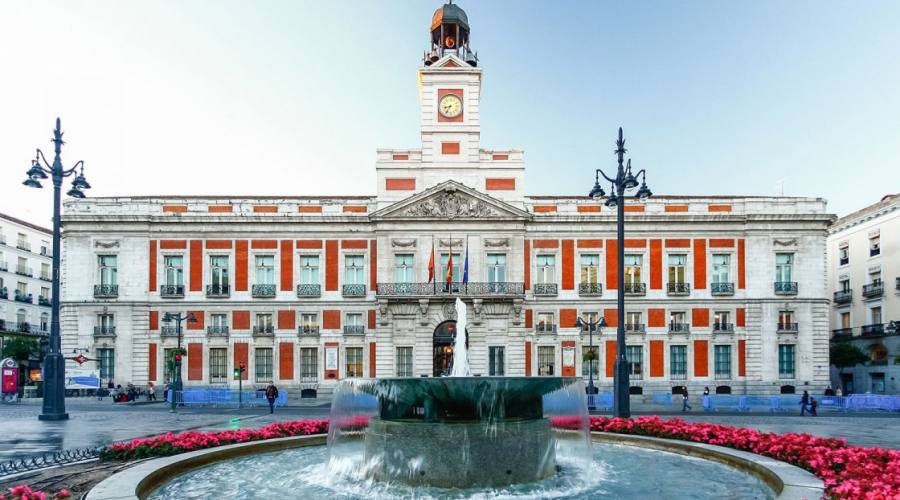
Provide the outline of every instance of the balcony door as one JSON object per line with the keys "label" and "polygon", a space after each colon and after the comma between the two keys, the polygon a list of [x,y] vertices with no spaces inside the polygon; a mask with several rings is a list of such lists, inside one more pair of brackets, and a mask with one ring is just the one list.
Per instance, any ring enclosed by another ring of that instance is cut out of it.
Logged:
{"label": "balcony door", "polygon": [[[438,377],[449,376],[452,370],[453,358],[453,346],[456,334],[456,321],[452,320],[448,320],[438,325],[435,330],[433,336],[433,376]],[[467,337],[467,348],[468,346],[468,335]]]}

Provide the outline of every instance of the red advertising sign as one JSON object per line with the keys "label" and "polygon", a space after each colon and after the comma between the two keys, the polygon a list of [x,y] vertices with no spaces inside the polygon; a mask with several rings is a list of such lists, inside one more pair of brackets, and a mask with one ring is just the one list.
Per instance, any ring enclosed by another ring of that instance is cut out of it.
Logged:
{"label": "red advertising sign", "polygon": [[18,389],[18,366],[14,360],[8,358],[0,362],[0,386],[2,386],[2,394],[9,394],[16,393]]}

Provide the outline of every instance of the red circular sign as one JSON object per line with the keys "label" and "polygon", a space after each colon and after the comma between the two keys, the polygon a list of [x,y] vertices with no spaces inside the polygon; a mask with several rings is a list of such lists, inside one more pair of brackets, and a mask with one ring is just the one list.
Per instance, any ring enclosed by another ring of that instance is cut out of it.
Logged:
{"label": "red circular sign", "polygon": [[74,362],[75,361],[80,365],[88,361],[88,358],[81,354],[80,354],[74,358]]}

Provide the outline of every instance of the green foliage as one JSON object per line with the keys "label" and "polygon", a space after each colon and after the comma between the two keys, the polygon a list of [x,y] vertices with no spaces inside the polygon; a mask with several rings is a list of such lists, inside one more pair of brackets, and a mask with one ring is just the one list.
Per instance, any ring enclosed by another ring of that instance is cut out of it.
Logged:
{"label": "green foliage", "polygon": [[597,361],[599,357],[596,348],[592,349],[588,349],[584,350],[583,355],[583,362]]}
{"label": "green foliage", "polygon": [[40,349],[38,341],[34,339],[22,337],[7,337],[2,352],[0,358],[11,358],[19,362],[26,361],[40,354]]}
{"label": "green foliage", "polygon": [[855,366],[855,365],[865,363],[870,360],[869,356],[859,348],[848,342],[837,342],[831,344],[830,351],[830,357],[831,363],[840,369]]}

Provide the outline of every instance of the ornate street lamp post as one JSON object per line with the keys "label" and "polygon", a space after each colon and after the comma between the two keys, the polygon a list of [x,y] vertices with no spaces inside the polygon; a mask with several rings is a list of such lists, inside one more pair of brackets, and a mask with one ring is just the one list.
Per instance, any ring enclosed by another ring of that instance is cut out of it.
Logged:
{"label": "ornate street lamp post", "polygon": [[595,183],[589,194],[591,198],[598,199],[606,195],[598,181],[601,175],[612,184],[609,196],[605,203],[608,208],[617,207],[617,284],[618,288],[617,303],[617,318],[616,355],[614,379],[614,416],[619,417],[630,417],[629,377],[626,356],[624,314],[624,214],[625,192],[638,187],[638,177],[642,178],[640,187],[635,195],[638,199],[644,200],[653,194],[646,184],[646,174],[644,169],[632,175],[630,158],[626,167],[624,163],[625,145],[622,128],[619,127],[616,152],[618,164],[615,178],[608,177],[600,168],[595,171]]}
{"label": "ornate street lamp post", "polygon": [[47,179],[49,175],[52,180],[54,193],[52,259],[51,323],[48,351],[43,364],[44,391],[42,412],[39,416],[39,420],[65,420],[69,418],[65,408],[64,378],[65,361],[61,351],[60,324],[59,318],[60,308],[60,265],[61,187],[64,178],[74,175],[80,166],[80,170],[72,183],[72,188],[66,193],[73,198],[85,198],[83,190],[91,188],[83,174],[83,161],[79,161],[70,169],[64,169],[61,159],[61,147],[64,143],[61,122],[57,117],[53,140],[55,155],[52,165],[48,162],[40,149],[36,150],[36,157],[32,162],[31,168],[26,173],[27,179],[22,183],[28,187],[42,188],[41,180]]}
{"label": "ornate street lamp post", "polygon": [[592,322],[586,321],[579,317],[576,322],[579,328],[583,331],[585,327],[588,327],[589,335],[589,350],[591,354],[589,361],[589,380],[587,388],[588,396],[588,410],[592,411],[596,409],[595,398],[596,388],[595,390],[593,377],[594,367],[594,361],[597,353],[594,349],[592,338],[595,328],[600,335],[600,328],[607,326],[604,317],[600,316],[599,320]]}
{"label": "ornate street lamp post", "polygon": [[175,368],[175,380],[170,394],[171,398],[171,408],[170,412],[176,412],[177,402],[177,394],[182,391],[182,376],[181,372],[182,352],[182,334],[181,323],[185,321],[192,323],[198,322],[193,312],[186,315],[182,313],[174,314],[168,312],[163,315],[163,321],[166,325],[170,325],[174,320],[177,339],[177,348],[174,356]]}

